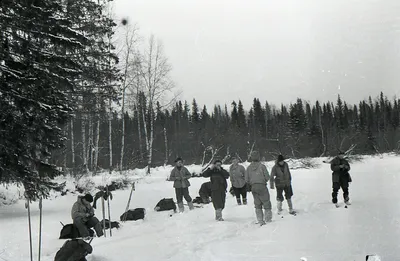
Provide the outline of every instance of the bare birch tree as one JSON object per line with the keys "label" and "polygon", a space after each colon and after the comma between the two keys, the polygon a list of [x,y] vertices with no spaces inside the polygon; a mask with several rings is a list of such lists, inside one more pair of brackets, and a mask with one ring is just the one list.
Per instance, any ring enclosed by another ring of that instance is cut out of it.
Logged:
{"label": "bare birch tree", "polygon": [[143,53],[140,66],[140,74],[143,81],[143,91],[147,98],[148,106],[142,109],[143,123],[146,124],[146,117],[150,125],[147,132],[147,126],[144,126],[146,144],[148,169],[147,173],[150,173],[150,169],[152,162],[152,157],[154,136],[155,106],[158,102],[164,106],[168,106],[174,98],[167,96],[173,94],[174,85],[169,76],[171,69],[171,67],[164,53],[162,43],[155,40],[155,36],[151,35],[148,43],[147,50]]}
{"label": "bare birch tree", "polygon": [[122,77],[121,92],[122,96],[121,105],[121,118],[122,122],[121,139],[121,149],[119,167],[120,171],[123,171],[123,166],[125,150],[125,113],[126,97],[126,93],[127,89],[130,89],[137,74],[135,71],[136,65],[138,61],[136,58],[136,54],[138,37],[137,32],[138,30],[136,26],[125,25],[124,30],[124,42],[121,56],[123,57],[123,61],[121,70],[123,73]]}

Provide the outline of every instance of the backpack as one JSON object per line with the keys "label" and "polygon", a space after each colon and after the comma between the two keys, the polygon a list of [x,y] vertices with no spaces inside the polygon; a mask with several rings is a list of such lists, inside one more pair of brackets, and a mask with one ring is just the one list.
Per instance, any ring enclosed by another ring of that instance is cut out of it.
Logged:
{"label": "backpack", "polygon": [[83,261],[87,260],[85,258],[87,255],[92,253],[93,249],[91,245],[81,239],[73,239],[65,242],[63,246],[61,248],[56,254],[54,261]]}
{"label": "backpack", "polygon": [[[81,236],[77,227],[73,224],[66,224],[68,225],[63,225],[63,227],[61,230],[59,239],[73,239],[77,238]],[[90,237],[92,237],[94,236],[94,232],[92,229],[88,228],[89,233]]]}
{"label": "backpack", "polygon": [[[120,227],[120,226],[119,222],[115,221],[111,221],[111,228],[115,228],[119,229]],[[105,229],[109,229],[110,227],[110,221],[107,219],[105,219]],[[103,219],[100,223],[103,228],[104,222],[104,221]]]}
{"label": "backpack", "polygon": [[129,210],[120,216],[120,220],[123,221],[135,221],[140,219],[144,219],[145,215],[145,209],[143,208],[137,208],[133,210]]}
{"label": "backpack", "polygon": [[161,200],[156,204],[155,211],[163,211],[174,210],[175,213],[176,211],[176,205],[172,198],[165,198]]}

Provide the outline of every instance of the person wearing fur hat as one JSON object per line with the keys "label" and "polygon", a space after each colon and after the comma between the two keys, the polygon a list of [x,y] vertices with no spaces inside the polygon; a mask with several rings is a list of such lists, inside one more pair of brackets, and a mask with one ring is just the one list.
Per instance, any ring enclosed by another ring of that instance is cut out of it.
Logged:
{"label": "person wearing fur hat", "polygon": [[338,199],[337,198],[338,192],[342,187],[344,201],[346,205],[350,205],[349,198],[349,184],[352,180],[350,174],[349,175],[350,167],[349,162],[345,158],[345,153],[339,150],[338,156],[334,158],[331,162],[332,178],[332,190],[333,188],[332,197],[332,202],[337,206]]}
{"label": "person wearing fur hat", "polygon": [[[253,151],[250,156],[251,164],[247,167],[245,177],[245,181],[249,186],[251,190],[254,200],[255,209],[256,217],[258,222],[261,226],[266,224],[266,222],[271,222],[272,218],[272,207],[270,199],[270,195],[267,187],[267,183],[270,178],[268,171],[265,165],[260,162],[260,153],[257,151]],[[264,216],[263,208],[264,208],[265,214]],[[265,215],[265,220],[263,219]]]}
{"label": "person wearing fur hat", "polygon": [[291,197],[293,196],[293,191],[291,183],[292,178],[291,175],[288,164],[284,161],[284,157],[280,154],[277,158],[276,162],[271,171],[270,184],[270,189],[277,189],[277,204],[278,214],[282,213],[282,204],[284,200],[283,195],[283,191],[285,194],[285,198],[287,202],[289,209],[289,214],[294,214],[296,213],[293,208]]}
{"label": "person wearing fur hat", "polygon": [[169,181],[174,181],[174,185],[177,202],[179,210],[179,212],[184,212],[183,197],[187,202],[190,210],[194,210],[194,207],[191,196],[190,197],[189,190],[190,184],[189,179],[191,178],[191,174],[187,168],[183,166],[183,162],[182,158],[178,157],[175,161],[176,166],[174,168],[171,172],[169,179]]}
{"label": "person wearing fur hat", "polygon": [[212,201],[215,211],[215,219],[218,221],[222,221],[224,220],[222,216],[222,211],[225,207],[226,194],[227,190],[227,180],[229,177],[229,173],[222,167],[222,163],[220,160],[216,160],[203,174],[203,177],[209,177],[211,182],[211,195]]}
{"label": "person wearing fur hat", "polygon": [[89,193],[84,196],[78,196],[77,200],[74,204],[71,211],[71,216],[73,220],[73,223],[77,228],[81,237],[86,238],[90,236],[88,229],[94,227],[95,230],[98,237],[101,237],[103,234],[103,230],[101,225],[98,219],[94,215],[94,210],[92,206],[91,207],[91,202],[93,202],[93,197]]}
{"label": "person wearing fur hat", "polygon": [[241,166],[238,159],[234,158],[232,161],[232,164],[229,169],[230,179],[234,193],[236,197],[237,203],[238,205],[242,205],[242,201],[241,198],[242,196],[244,206],[245,205],[247,205],[247,192],[245,178],[245,173],[246,171],[242,164]]}

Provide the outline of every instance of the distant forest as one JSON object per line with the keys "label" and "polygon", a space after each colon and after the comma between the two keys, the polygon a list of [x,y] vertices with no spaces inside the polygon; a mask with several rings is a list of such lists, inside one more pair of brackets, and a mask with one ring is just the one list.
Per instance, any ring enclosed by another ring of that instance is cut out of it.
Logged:
{"label": "distant forest", "polygon": [[[227,162],[232,157],[238,157],[243,161],[247,160],[250,150],[259,150],[265,160],[272,160],[279,154],[292,158],[298,158],[334,155],[340,150],[353,152],[359,154],[373,154],[400,150],[400,99],[389,100],[382,92],[378,97],[362,101],[357,105],[351,105],[342,100],[340,96],[333,102],[310,104],[299,98],[296,103],[277,107],[255,97],[252,107],[246,110],[240,100],[224,106],[215,106],[211,110],[205,106],[200,107],[194,98],[192,102],[178,101],[172,108],[163,110],[158,103],[154,111],[146,110],[147,100],[145,95],[141,94],[131,113],[125,112],[123,121],[120,113],[114,112],[111,120],[106,110],[95,113],[87,113],[77,112],[70,124],[65,128],[67,132],[67,145],[62,153],[52,156],[53,164],[72,170],[94,170],[93,160],[94,156],[94,140],[98,138],[98,156],[97,163],[98,169],[128,169],[149,166],[156,166],[173,163],[174,159],[179,156],[184,158],[186,164],[206,164],[212,159],[218,158]],[[99,121],[99,133],[97,138],[95,122]],[[151,114],[154,115],[154,125],[150,123]],[[111,151],[109,136],[110,124],[111,122]],[[122,130],[124,124],[124,136]]]}
{"label": "distant forest", "polygon": [[259,150],[266,161],[272,159],[280,153],[287,157],[298,158],[337,154],[338,149],[363,154],[380,153],[399,150],[400,133],[399,129],[400,99],[388,99],[383,95],[350,106],[339,97],[336,101],[311,104],[299,99],[295,103],[276,107],[259,97],[255,99],[251,108],[244,108],[240,101],[234,101],[222,107],[207,108],[199,106],[196,101],[179,101],[179,94],[170,73],[172,69],[161,40],[153,35],[143,36],[136,25],[126,19],[118,20],[113,17],[111,0],[88,1],[84,0],[66,1],[41,0],[32,5],[31,1],[0,1],[0,17],[0,184],[16,183],[24,186],[26,199],[35,200],[48,196],[51,189],[61,190],[62,185],[55,182],[53,178],[63,173],[82,174],[104,170],[122,170],[156,166],[173,163],[174,159],[179,156],[184,158],[186,164],[196,163],[205,166],[217,157],[227,163],[234,155],[245,161],[252,150]]}

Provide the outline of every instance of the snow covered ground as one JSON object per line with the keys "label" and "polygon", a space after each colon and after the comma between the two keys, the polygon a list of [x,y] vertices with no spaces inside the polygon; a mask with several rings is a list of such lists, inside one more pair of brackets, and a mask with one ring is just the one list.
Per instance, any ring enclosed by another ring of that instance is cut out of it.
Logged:
{"label": "snow covered ground", "polygon": [[[392,155],[386,155],[382,158],[376,157],[367,157],[364,161],[353,164],[351,173],[353,180],[350,190],[350,195],[353,205],[348,208],[335,208],[330,201],[331,187],[331,172],[328,164],[321,164],[318,169],[309,170],[303,169],[293,170],[294,205],[299,213],[296,217],[285,213],[283,218],[274,214],[273,222],[263,227],[256,226],[252,196],[249,195],[249,206],[237,206],[234,198],[228,193],[226,208],[223,213],[226,222],[215,222],[214,211],[210,205],[170,217],[168,212],[155,212],[153,208],[159,200],[165,197],[174,197],[172,183],[165,181],[172,167],[161,167],[154,169],[152,175],[140,180],[136,187],[130,208],[143,207],[147,209],[146,220],[124,223],[119,230],[113,230],[113,237],[94,239],[92,243],[94,249],[93,254],[88,256],[88,261],[128,261],[133,260],[150,261],[167,260],[182,261],[187,260],[206,261],[210,260],[295,261],[305,257],[307,261],[342,261],[365,260],[366,254],[379,254],[384,261],[393,261],[400,260],[400,176],[400,158]],[[27,213],[22,200],[15,204],[0,207],[0,260],[13,261],[29,261],[29,246]],[[54,255],[65,241],[58,239],[61,227],[60,222],[70,223],[70,209],[76,198],[75,194],[43,201],[44,216],[42,261],[54,260]],[[129,190],[115,191],[112,203],[112,220],[119,220],[119,216],[124,212],[129,194]],[[38,204],[34,202],[31,206],[34,237],[34,252],[37,257]],[[192,197],[197,196],[199,187],[207,179],[193,178],[190,190]],[[276,192],[270,191],[274,209]],[[105,176],[99,175],[96,182],[103,182]],[[102,220],[100,207],[95,214]],[[191,171],[200,167],[190,166]],[[268,163],[268,170],[272,168],[272,163]],[[136,173],[138,177],[144,173]]]}

